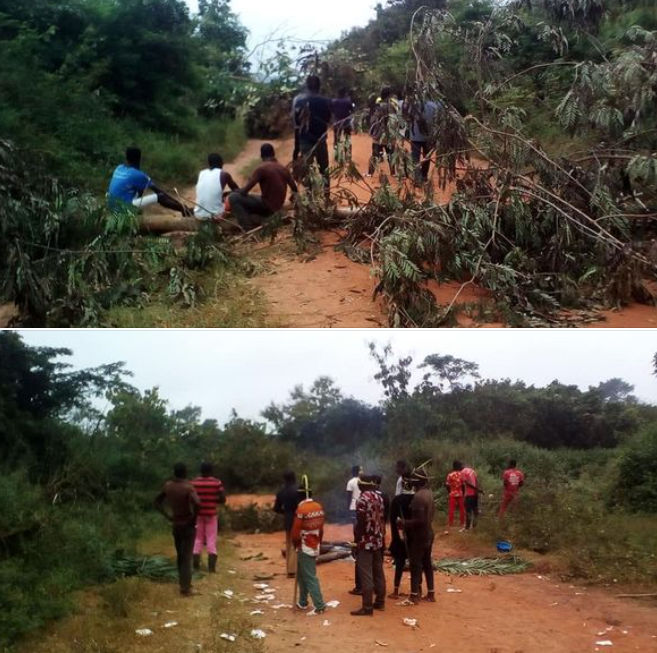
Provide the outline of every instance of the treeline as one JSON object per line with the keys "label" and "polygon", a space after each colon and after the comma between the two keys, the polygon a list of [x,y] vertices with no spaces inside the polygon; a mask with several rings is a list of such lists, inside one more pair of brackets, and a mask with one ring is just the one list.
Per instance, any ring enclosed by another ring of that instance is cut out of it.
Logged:
{"label": "treeline", "polygon": [[[510,455],[516,457],[530,480],[519,508],[524,527],[512,533],[517,544],[542,551],[578,549],[576,573],[588,577],[621,573],[616,557],[622,548],[626,578],[631,572],[649,583],[656,579],[644,569],[653,548],[643,515],[657,512],[657,407],[637,401],[630,385],[616,378],[585,390],[555,382],[542,389],[507,381],[479,380],[477,364],[446,355],[431,355],[416,366],[411,357],[397,358],[390,349],[371,349],[386,398],[376,407],[344,395],[331,380],[321,376],[309,389],[295,387],[286,402],[265,407],[261,420],[246,420],[235,414],[224,426],[204,417],[196,406],[174,411],[156,388],[142,392],[131,385],[129,372],[121,362],[85,370],[72,370],[65,361],[68,350],[26,346],[17,333],[0,331],[0,645],[4,646],[70,609],[70,590],[113,579],[112,560],[116,549],[134,549],[143,529],[160,524],[152,510],[152,500],[176,460],[186,461],[192,474],[202,460],[212,460],[229,493],[274,491],[287,468],[306,473],[333,520],[345,514],[344,486],[352,463],[383,473],[386,488],[394,485],[394,461],[402,457],[416,463],[430,459],[439,520],[445,503],[441,482],[455,457],[474,465],[487,492],[497,495],[500,475]],[[481,527],[492,537],[496,524],[484,520]],[[541,505],[546,520],[536,518],[536,505]],[[108,407],[99,411],[97,399],[104,398]],[[604,528],[612,520],[618,528]]]}
{"label": "treeline", "polygon": [[103,190],[111,167],[120,161],[125,145],[137,141],[144,148],[145,162],[164,181],[192,173],[190,162],[201,161],[207,145],[194,152],[203,143],[226,144],[234,150],[240,145],[232,122],[247,90],[249,69],[245,48],[247,32],[230,8],[230,0],[200,0],[198,15],[192,15],[183,0],[73,0],[69,2],[0,0],[0,138],[10,139],[17,148],[39,151],[54,174],[69,184]]}

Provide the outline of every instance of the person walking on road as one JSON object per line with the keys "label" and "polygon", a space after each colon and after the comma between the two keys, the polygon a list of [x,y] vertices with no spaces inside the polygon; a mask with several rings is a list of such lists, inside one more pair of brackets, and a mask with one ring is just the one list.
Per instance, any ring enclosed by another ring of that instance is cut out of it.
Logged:
{"label": "person walking on road", "polygon": [[[172,524],[172,530],[177,557],[180,592],[184,597],[192,594],[192,559],[195,536],[195,527],[197,515],[201,504],[192,484],[187,478],[187,469],[183,463],[176,463],[173,469],[174,477],[166,482],[154,502],[155,508],[165,516]],[[170,513],[165,510],[165,504],[169,507]]]}
{"label": "person walking on road", "polygon": [[452,528],[454,520],[454,512],[457,505],[459,509],[459,513],[460,525],[463,530],[465,526],[464,485],[461,471],[463,467],[461,461],[455,460],[453,463],[453,468],[446,478],[445,487],[448,492],[448,526]]}

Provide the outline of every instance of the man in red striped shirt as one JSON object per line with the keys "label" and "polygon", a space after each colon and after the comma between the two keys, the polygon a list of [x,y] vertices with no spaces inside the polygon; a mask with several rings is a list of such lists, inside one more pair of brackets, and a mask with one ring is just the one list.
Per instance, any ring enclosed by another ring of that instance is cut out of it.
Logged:
{"label": "man in red striped shirt", "polygon": [[224,487],[221,481],[213,476],[213,465],[208,462],[203,462],[200,469],[201,475],[192,480],[192,484],[200,500],[200,507],[196,524],[196,534],[193,553],[193,563],[196,570],[200,569],[201,555],[204,545],[208,553],[208,568],[213,574],[216,570],[217,553],[216,542],[218,526],[217,521],[217,504],[222,504],[226,502]]}

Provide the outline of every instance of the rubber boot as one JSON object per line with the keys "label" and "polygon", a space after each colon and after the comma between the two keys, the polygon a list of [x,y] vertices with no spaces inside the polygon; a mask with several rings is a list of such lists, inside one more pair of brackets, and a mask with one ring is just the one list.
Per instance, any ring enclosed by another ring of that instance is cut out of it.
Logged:
{"label": "rubber boot", "polygon": [[193,557],[193,566],[194,570],[200,570],[201,558],[200,554],[194,554]]}
{"label": "rubber boot", "polygon": [[215,554],[209,554],[208,557],[208,564],[209,572],[212,573],[216,573],[216,569],[217,555]]}

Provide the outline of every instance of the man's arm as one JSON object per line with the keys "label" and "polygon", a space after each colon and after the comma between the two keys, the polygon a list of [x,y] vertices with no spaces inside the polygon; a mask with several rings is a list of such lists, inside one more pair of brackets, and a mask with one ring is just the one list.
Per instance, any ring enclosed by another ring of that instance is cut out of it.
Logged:
{"label": "man's arm", "polygon": [[223,178],[220,181],[222,188],[226,185],[233,191],[239,191],[239,185],[234,181],[233,176],[228,173],[222,170],[222,174]]}
{"label": "man's arm", "polygon": [[274,506],[272,510],[278,514],[283,514],[284,512],[282,505],[281,495],[280,491],[276,496]]}
{"label": "man's arm", "polygon": [[226,496],[224,488],[222,484],[218,491],[217,499],[217,503],[223,505],[226,503]]}
{"label": "man's arm", "polygon": [[260,174],[258,169],[256,169],[249,179],[244,187],[237,191],[246,196],[254,186],[259,183],[260,179]]}
{"label": "man's arm", "polygon": [[361,540],[365,532],[365,522],[366,520],[365,511],[357,508],[356,515],[356,523],[354,529],[354,533],[355,539],[357,543]]}
{"label": "man's arm", "polygon": [[287,183],[291,190],[293,194],[297,194],[298,193],[298,189],[297,185],[289,171],[286,168],[286,179]]}
{"label": "man's arm", "polygon": [[167,513],[164,507],[164,503],[166,499],[166,495],[163,489],[157,496],[154,501],[154,506],[168,521],[172,521],[173,519],[171,515]]}
{"label": "man's arm", "polygon": [[190,509],[195,520],[200,509],[201,502],[194,488],[189,495]]}

